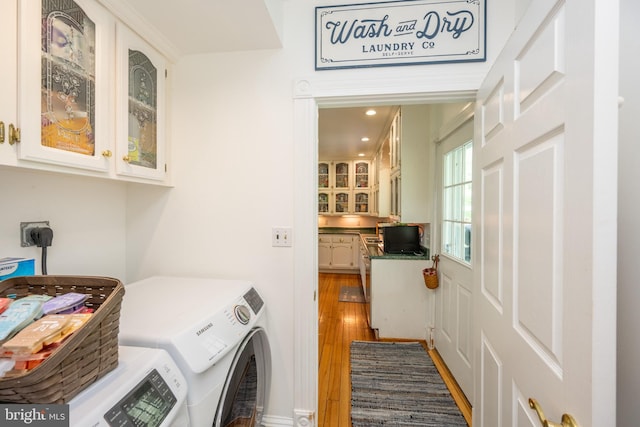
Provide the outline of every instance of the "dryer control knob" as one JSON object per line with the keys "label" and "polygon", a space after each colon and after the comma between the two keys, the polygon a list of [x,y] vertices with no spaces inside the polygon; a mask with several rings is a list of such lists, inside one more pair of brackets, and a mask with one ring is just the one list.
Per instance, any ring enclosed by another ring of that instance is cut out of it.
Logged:
{"label": "dryer control knob", "polygon": [[248,324],[251,317],[251,313],[248,307],[247,307],[243,305],[239,305],[235,306],[234,311],[236,317],[238,321],[244,325]]}

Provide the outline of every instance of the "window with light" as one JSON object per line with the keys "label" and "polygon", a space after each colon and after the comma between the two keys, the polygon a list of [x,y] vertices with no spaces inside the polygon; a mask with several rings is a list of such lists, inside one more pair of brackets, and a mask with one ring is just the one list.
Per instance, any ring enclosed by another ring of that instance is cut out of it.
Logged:
{"label": "window with light", "polygon": [[443,163],[443,193],[442,234],[442,253],[459,260],[467,264],[471,264],[471,227],[472,205],[472,140],[444,154]]}

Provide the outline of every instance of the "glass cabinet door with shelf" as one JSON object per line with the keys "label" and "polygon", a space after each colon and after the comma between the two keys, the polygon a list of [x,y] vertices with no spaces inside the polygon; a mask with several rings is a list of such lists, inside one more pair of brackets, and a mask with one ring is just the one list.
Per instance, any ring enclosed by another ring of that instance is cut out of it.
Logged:
{"label": "glass cabinet door with shelf", "polygon": [[362,214],[369,213],[370,209],[370,205],[369,201],[370,197],[368,192],[355,192],[355,213],[360,213]]}
{"label": "glass cabinet door with shelf", "polygon": [[163,57],[128,28],[120,23],[117,27],[118,67],[118,132],[117,136],[118,148],[117,170],[120,174],[157,179],[161,179],[165,176],[164,135],[164,86],[166,65]]}
{"label": "glass cabinet door with shelf", "polygon": [[350,193],[346,192],[337,192],[335,195],[334,206],[334,210],[333,212],[338,214],[343,213],[345,214],[350,213],[349,205]]}
{"label": "glass cabinet door with shelf", "polygon": [[318,195],[318,213],[322,214],[326,214],[330,213],[330,194],[331,193],[327,192],[320,191]]}
{"label": "glass cabinet door with shelf", "polygon": [[355,161],[355,173],[354,188],[370,188],[370,163],[367,161]]}
{"label": "glass cabinet door with shelf", "polygon": [[349,188],[349,174],[350,164],[347,162],[335,162],[335,189],[345,189]]}
{"label": "glass cabinet door with shelf", "polygon": [[21,142],[18,146],[18,158],[103,172],[108,170],[109,162],[103,154],[110,146],[110,129],[112,125],[112,114],[109,108],[110,92],[112,81],[109,65],[113,63],[111,40],[113,36],[112,21],[107,12],[94,2],[79,0],[58,1],[50,0],[37,1],[21,0],[19,4],[19,103],[19,119],[22,132]]}
{"label": "glass cabinet door with shelf", "polygon": [[318,189],[326,189],[330,188],[330,164],[327,162],[320,162],[318,165]]}

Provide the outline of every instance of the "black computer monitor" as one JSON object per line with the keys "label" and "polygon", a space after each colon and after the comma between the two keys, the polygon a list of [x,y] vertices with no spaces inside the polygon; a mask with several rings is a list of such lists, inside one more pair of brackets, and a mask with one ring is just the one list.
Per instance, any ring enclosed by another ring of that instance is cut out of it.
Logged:
{"label": "black computer monitor", "polygon": [[421,252],[420,241],[420,234],[418,226],[409,226],[404,225],[400,226],[389,226],[384,228],[383,233],[384,252],[391,254],[412,254]]}

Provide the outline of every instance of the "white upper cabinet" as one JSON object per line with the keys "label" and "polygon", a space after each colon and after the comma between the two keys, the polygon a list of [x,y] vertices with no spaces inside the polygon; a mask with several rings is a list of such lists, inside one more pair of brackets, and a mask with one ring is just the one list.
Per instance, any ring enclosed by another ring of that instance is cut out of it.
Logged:
{"label": "white upper cabinet", "polygon": [[16,142],[11,150],[1,147],[0,164],[123,180],[167,185],[165,127],[165,79],[167,66],[163,56],[138,37],[95,0],[18,0],[16,8],[7,7],[5,12],[17,15],[17,27],[0,27],[3,38],[2,52],[14,48],[18,61],[17,70],[9,70],[8,79],[17,88],[8,93],[8,102],[2,106],[0,121],[9,121],[20,129],[20,142]]}
{"label": "white upper cabinet", "polygon": [[356,161],[320,161],[318,165],[318,185],[319,189],[318,202],[318,213],[323,214],[356,214],[367,215],[372,214],[370,196],[370,189],[372,185],[372,172],[371,162],[367,160],[358,160]]}

